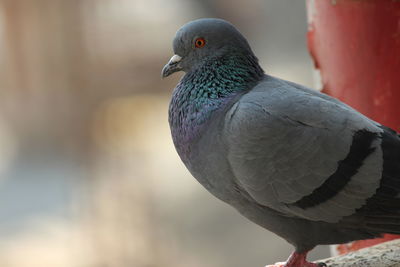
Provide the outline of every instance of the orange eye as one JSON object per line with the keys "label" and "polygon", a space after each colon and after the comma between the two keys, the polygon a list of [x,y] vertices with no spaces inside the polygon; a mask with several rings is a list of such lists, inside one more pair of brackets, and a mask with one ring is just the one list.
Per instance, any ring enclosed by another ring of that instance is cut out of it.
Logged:
{"label": "orange eye", "polygon": [[197,38],[195,41],[195,47],[197,48],[201,48],[205,46],[206,42],[204,38]]}

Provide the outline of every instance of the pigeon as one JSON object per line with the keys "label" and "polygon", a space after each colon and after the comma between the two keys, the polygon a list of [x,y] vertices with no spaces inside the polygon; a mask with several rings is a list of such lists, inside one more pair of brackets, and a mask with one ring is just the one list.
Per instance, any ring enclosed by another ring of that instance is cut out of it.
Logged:
{"label": "pigeon", "polygon": [[189,22],[178,30],[173,41],[174,54],[162,71],[162,76],[166,77],[178,71],[186,72],[173,91],[169,109],[169,122],[173,141],[180,158],[193,176],[215,197],[227,203],[253,222],[281,237],[296,248],[286,262],[268,266],[303,267],[325,266],[323,263],[313,263],[306,260],[307,253],[317,245],[326,244],[335,244],[378,237],[385,233],[400,234],[400,136],[395,131],[372,120],[347,105],[332,97],[298,84],[265,74],[244,36],[230,23],[222,19],[204,18]]}

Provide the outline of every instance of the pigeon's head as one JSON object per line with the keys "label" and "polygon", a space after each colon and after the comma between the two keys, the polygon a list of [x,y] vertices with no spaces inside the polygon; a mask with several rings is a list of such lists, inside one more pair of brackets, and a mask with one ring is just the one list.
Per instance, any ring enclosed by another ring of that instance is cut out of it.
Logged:
{"label": "pigeon's head", "polygon": [[205,18],[192,21],[181,27],[177,32],[173,42],[174,55],[164,67],[162,71],[162,77],[166,77],[175,72],[182,70],[186,72],[208,60],[218,57],[231,54],[236,54],[253,55],[250,47],[247,41],[237,29],[230,23],[221,19]]}

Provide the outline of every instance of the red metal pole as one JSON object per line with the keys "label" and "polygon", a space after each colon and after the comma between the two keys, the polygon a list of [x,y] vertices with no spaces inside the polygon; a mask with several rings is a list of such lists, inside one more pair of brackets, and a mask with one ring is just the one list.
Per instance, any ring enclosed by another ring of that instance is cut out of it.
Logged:
{"label": "red metal pole", "polygon": [[[400,132],[400,0],[307,0],[307,6],[309,17],[308,45],[316,67],[321,73],[323,91],[338,98],[361,112],[367,116]],[[358,248],[368,246],[373,243],[382,242],[382,240],[355,242],[351,246],[341,246],[342,252],[346,252],[349,247]],[[400,236],[385,236],[392,239]]]}

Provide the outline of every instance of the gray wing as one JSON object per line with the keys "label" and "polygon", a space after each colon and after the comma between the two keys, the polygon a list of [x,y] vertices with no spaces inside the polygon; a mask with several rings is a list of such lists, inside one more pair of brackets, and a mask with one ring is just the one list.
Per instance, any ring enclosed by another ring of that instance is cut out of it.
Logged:
{"label": "gray wing", "polygon": [[228,147],[228,159],[239,187],[244,190],[258,203],[272,208],[290,216],[295,216],[313,220],[336,222],[345,216],[350,215],[365,204],[366,200],[371,197],[379,186],[382,170],[381,129],[379,125],[337,100],[325,95],[303,88],[295,87],[295,84],[268,76],[266,79],[241,98],[228,112],[225,119],[224,137]]}

